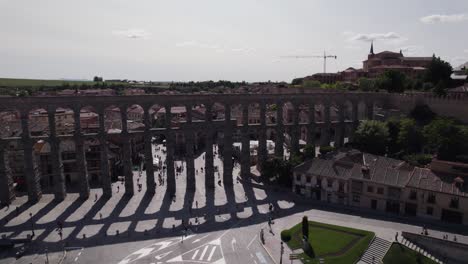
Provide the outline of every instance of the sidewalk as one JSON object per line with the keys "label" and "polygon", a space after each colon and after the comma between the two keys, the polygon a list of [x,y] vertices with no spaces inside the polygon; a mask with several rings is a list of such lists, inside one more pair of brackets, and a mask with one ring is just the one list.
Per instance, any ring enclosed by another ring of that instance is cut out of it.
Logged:
{"label": "sidewalk", "polygon": [[[290,228],[288,221],[277,221],[275,220],[271,227],[273,228],[271,233],[267,224],[262,227],[264,231],[265,244],[262,245],[276,264],[280,264],[281,252],[281,238],[280,234],[282,230]],[[286,243],[283,243],[284,248],[283,257],[283,263],[289,263],[289,255],[293,253],[287,245]],[[259,239],[261,244],[260,236],[259,234]]]}

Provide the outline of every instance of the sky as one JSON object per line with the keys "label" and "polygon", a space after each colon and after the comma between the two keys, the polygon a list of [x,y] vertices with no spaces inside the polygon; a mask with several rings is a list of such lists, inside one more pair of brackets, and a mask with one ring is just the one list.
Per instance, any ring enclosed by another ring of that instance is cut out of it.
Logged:
{"label": "sky", "polygon": [[337,59],[327,59],[327,72],[341,71],[349,67],[359,68],[369,52],[370,43],[374,40],[374,52],[403,50],[405,56],[431,56],[435,54],[457,66],[468,61],[468,0],[339,0],[165,0],[0,0],[0,77],[12,78],[67,79],[91,79],[96,75],[108,79],[127,79],[147,81],[195,81],[212,80],[251,81],[286,81],[323,71],[323,58],[293,58],[288,56],[310,56],[327,54],[336,55]]}

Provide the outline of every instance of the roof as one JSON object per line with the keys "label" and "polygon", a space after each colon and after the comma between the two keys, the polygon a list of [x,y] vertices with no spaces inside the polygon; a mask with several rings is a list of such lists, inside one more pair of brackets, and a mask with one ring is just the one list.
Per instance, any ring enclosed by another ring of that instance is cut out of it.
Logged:
{"label": "roof", "polygon": [[432,61],[432,57],[403,57],[402,60],[407,61]]}
{"label": "roof", "polygon": [[[353,150],[346,152],[338,152],[333,157],[328,159],[321,158],[317,158],[305,162],[295,167],[295,172],[335,178],[349,179],[349,178],[399,187],[404,187],[410,178],[413,168],[402,161],[381,156],[377,156],[355,150]],[[369,177],[365,177],[363,171],[363,166],[366,166],[369,170]]]}
{"label": "roof", "polygon": [[466,183],[456,179],[460,177],[458,177],[453,175],[438,173],[426,168],[415,168],[413,175],[408,183],[408,187],[443,193],[462,196],[467,196],[466,189]]}

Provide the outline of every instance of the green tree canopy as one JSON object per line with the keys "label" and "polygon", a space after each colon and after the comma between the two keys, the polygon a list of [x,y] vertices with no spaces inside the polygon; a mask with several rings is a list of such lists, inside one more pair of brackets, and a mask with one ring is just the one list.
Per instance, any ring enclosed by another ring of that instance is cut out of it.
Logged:
{"label": "green tree canopy", "polygon": [[448,160],[456,160],[457,156],[468,154],[468,130],[466,127],[456,124],[453,120],[445,118],[437,118],[423,128],[423,136],[427,143],[426,146],[429,151],[436,153],[439,159]]}
{"label": "green tree canopy", "polygon": [[430,64],[428,67],[424,77],[424,80],[433,84],[434,85],[436,85],[441,81],[446,84],[450,83],[453,70],[452,66],[447,62],[434,55]]}
{"label": "green tree canopy", "polygon": [[410,113],[410,117],[414,118],[418,124],[423,125],[425,125],[431,122],[436,116],[436,115],[430,108],[427,104],[417,104]]}
{"label": "green tree canopy", "polygon": [[406,76],[405,74],[398,71],[392,70],[387,71],[378,77],[376,81],[377,87],[380,89],[386,90],[391,93],[399,93],[404,92],[406,85]]}
{"label": "green tree canopy", "polygon": [[373,120],[368,120],[362,122],[358,127],[355,133],[355,142],[357,146],[361,151],[368,152],[372,154],[381,155],[385,154],[386,150],[386,145],[389,135],[388,128],[384,122],[377,121]]}
{"label": "green tree canopy", "polygon": [[414,119],[405,118],[405,119],[400,120],[400,127],[398,135],[398,140],[397,140],[399,148],[406,153],[416,153],[421,151],[422,146],[423,142],[421,132]]}

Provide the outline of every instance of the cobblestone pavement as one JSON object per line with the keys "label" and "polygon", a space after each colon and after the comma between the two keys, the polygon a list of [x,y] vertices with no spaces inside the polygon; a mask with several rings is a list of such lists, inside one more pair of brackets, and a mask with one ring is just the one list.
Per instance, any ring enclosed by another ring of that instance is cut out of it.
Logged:
{"label": "cobblestone pavement", "polygon": [[[406,223],[407,219],[396,219],[386,215],[373,215],[366,212],[355,212],[346,208],[334,207],[324,204],[303,203],[287,190],[276,190],[248,179],[237,181],[238,167],[233,172],[234,186],[230,187],[218,184],[218,177],[222,180],[222,161],[216,156],[214,161],[220,174],[215,173],[215,191],[207,192],[204,187],[205,181],[201,169],[204,165],[204,155],[202,154],[195,160],[196,176],[196,190],[191,192],[186,192],[185,170],[178,175],[176,181],[176,196],[173,201],[166,193],[166,185],[158,185],[154,195],[146,194],[146,173],[135,171],[135,190],[140,182],[143,190],[130,197],[124,196],[124,184],[119,182],[112,185],[114,195],[109,199],[103,199],[101,189],[92,189],[89,199],[81,201],[77,193],[70,193],[65,200],[59,203],[53,202],[53,196],[47,194],[37,203],[33,205],[28,204],[25,197],[18,197],[10,207],[0,209],[0,235],[14,239],[25,239],[34,232],[34,236],[24,256],[16,260],[14,255],[17,249],[0,251],[0,263],[46,263],[47,256],[50,263],[244,263],[279,263],[280,253],[280,233],[282,229],[289,228],[299,222],[303,215],[308,215],[310,220],[374,231],[377,235],[388,240],[392,240],[396,232],[407,231],[420,232],[422,223]],[[269,208],[270,203],[275,205],[272,233],[268,232],[267,220],[270,215]],[[431,235],[441,237],[448,232],[432,231],[431,225],[425,224],[430,230]],[[260,242],[259,233],[262,227],[265,231],[265,246]],[[457,235],[459,241],[468,243],[467,236]],[[58,222],[63,223],[62,238],[58,231]],[[288,258],[289,250],[286,248],[283,260]],[[165,160],[161,150],[154,152]],[[185,165],[180,161],[176,161],[176,165]],[[158,183],[158,170],[155,174]],[[184,226],[188,227],[186,232]]]}

